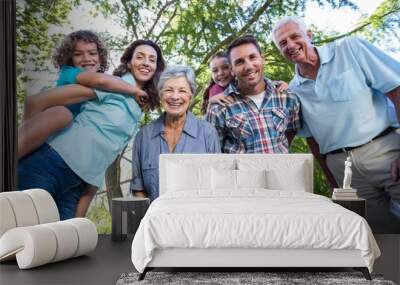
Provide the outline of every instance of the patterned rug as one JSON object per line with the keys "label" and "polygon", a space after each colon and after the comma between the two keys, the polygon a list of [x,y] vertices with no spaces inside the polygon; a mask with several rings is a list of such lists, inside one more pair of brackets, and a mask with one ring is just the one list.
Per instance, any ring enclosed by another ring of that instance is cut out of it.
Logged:
{"label": "patterned rug", "polygon": [[373,281],[366,280],[361,272],[155,272],[149,271],[144,280],[138,281],[139,273],[134,273],[122,274],[116,284],[119,285],[140,285],[153,284],[162,285],[166,284],[173,285],[199,284],[226,285],[245,285],[249,284],[284,285],[312,284],[325,285],[356,285],[360,284],[377,285],[396,285],[392,281],[384,280],[382,276],[378,275],[372,275]]}

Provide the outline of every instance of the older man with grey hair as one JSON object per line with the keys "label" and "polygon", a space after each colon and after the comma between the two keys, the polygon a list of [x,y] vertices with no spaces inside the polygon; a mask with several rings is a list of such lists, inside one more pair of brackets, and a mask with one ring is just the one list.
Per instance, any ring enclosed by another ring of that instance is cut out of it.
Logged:
{"label": "older man with grey hair", "polygon": [[396,108],[398,120],[400,121],[400,63],[379,49],[362,39],[347,37],[320,47],[314,47],[312,43],[312,33],[306,27],[302,19],[297,17],[286,17],[275,25],[273,29],[274,42],[284,57],[296,65],[296,73],[289,86],[297,95],[301,103],[303,128],[297,133],[310,139],[307,140],[313,145],[313,152],[323,166],[325,163],[339,184],[343,179],[345,157],[350,157],[353,167],[352,186],[357,189],[360,197],[367,199],[367,219],[375,232],[384,233],[400,233],[400,135],[396,130],[397,122],[393,122],[389,116],[387,98],[392,100]]}
{"label": "older man with grey hair", "polygon": [[158,85],[158,90],[161,102],[164,112],[158,119],[142,128],[136,136],[133,148],[133,158],[132,175],[133,179],[130,186],[131,191],[137,196],[142,196],[149,197],[151,201],[155,199],[159,196],[159,155],[163,153],[219,153],[221,150],[219,139],[216,129],[209,123],[205,121],[197,119],[188,109],[196,90],[195,76],[193,71],[190,67],[182,65],[168,67],[161,75]]}

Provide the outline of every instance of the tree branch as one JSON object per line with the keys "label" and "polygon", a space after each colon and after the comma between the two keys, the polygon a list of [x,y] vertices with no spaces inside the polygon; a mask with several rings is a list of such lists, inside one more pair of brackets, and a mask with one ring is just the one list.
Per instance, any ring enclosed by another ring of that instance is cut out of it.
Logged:
{"label": "tree branch", "polygon": [[155,39],[155,42],[158,42],[159,38],[161,37],[172,21],[176,16],[177,15],[178,7],[179,6],[176,6],[174,11],[172,15],[169,19],[167,23],[165,25],[162,30]]}
{"label": "tree branch", "polygon": [[238,37],[242,35],[249,29],[251,25],[255,23],[258,19],[265,11],[269,6],[271,4],[272,0],[267,0],[263,5],[259,7],[253,15],[251,19],[237,32],[229,36],[222,41],[207,53],[203,59],[199,67],[196,71],[196,75],[201,71],[202,67],[202,66],[206,65],[209,60],[214,53],[215,53],[223,47],[229,44]]}
{"label": "tree branch", "polygon": [[167,1],[161,8],[158,13],[154,22],[153,23],[153,24],[147,33],[145,37],[145,38],[149,38],[152,34],[156,25],[157,25],[162,15],[169,6],[176,2],[176,0],[170,0],[172,1]]}
{"label": "tree branch", "polygon": [[136,39],[138,39],[138,35],[136,27],[136,25],[134,25],[132,16],[132,12],[129,8],[127,4],[127,0],[121,0],[121,2],[126,12],[127,17],[126,24],[126,28],[131,27],[134,35]]}
{"label": "tree branch", "polygon": [[[334,36],[328,38],[314,43],[315,45],[319,45],[333,41],[348,36],[357,32],[372,24],[372,20],[371,18],[377,15],[373,14],[366,20],[363,23],[356,27],[352,30],[348,32]],[[397,7],[393,10],[391,10],[386,13],[379,15],[377,19],[382,19],[388,16],[396,13],[400,11],[400,7]]]}

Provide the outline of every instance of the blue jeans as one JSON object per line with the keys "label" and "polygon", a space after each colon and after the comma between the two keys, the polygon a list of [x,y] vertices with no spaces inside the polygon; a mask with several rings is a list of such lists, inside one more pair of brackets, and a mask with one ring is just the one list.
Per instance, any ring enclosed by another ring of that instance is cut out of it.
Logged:
{"label": "blue jeans", "polygon": [[83,192],[84,188],[87,184],[71,170],[61,157],[52,147],[47,144],[43,144],[42,146],[32,153],[20,160],[18,166],[19,184],[18,186],[19,190],[23,190],[33,188],[40,188],[49,192],[52,196],[58,208],[61,220],[63,220],[75,217],[76,207]]}

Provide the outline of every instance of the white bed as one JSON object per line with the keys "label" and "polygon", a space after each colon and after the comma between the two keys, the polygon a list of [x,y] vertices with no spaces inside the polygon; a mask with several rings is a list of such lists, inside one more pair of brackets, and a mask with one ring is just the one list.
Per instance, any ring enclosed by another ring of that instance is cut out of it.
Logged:
{"label": "white bed", "polygon": [[329,267],[349,267],[362,268],[367,279],[380,252],[367,222],[360,216],[332,202],[328,198],[313,194],[313,156],[306,154],[273,155],[244,154],[240,155],[216,154],[212,155],[173,154],[160,156],[160,197],[152,203],[141,223],[132,243],[132,262],[143,278],[147,270],[156,267]]}

